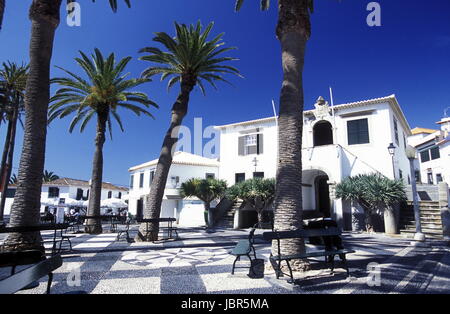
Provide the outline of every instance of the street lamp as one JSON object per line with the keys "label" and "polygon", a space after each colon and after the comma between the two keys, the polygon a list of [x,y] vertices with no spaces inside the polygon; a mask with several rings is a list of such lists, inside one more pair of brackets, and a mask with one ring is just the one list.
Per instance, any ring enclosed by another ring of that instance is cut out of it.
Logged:
{"label": "street lamp", "polygon": [[426,241],[425,240],[425,236],[422,232],[420,217],[420,211],[418,201],[417,189],[416,184],[416,180],[414,162],[417,157],[416,149],[412,146],[408,145],[406,149],[406,155],[409,160],[410,164],[411,180],[413,200],[414,212],[416,228],[416,232],[414,238],[414,240],[422,242]]}
{"label": "street lamp", "polygon": [[396,147],[392,142],[388,147],[387,150],[388,148],[389,154],[390,154],[392,159],[393,175],[394,181],[396,177],[395,169],[394,160],[394,158]]}

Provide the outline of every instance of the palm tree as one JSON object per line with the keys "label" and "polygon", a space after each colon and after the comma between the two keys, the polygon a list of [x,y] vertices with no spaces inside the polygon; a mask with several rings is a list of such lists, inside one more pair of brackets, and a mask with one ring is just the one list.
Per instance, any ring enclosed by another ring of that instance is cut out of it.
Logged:
{"label": "palm tree", "polygon": [[23,109],[24,91],[29,68],[27,65],[18,65],[15,63],[7,62],[9,63],[3,63],[0,72],[0,88],[3,92],[3,113],[8,121],[8,125],[0,167],[1,196],[0,205],[0,219],[2,221],[6,199],[6,192],[11,174],[12,170],[15,142],[16,136],[17,122]]}
{"label": "palm tree", "polygon": [[[194,87],[198,86],[202,93],[205,94],[205,81],[217,89],[215,81],[228,82],[221,74],[231,74],[240,76],[237,69],[223,63],[235,60],[234,58],[220,56],[225,52],[235,49],[234,47],[223,48],[222,33],[210,40],[208,38],[213,26],[212,22],[203,30],[200,21],[195,25],[188,26],[175,23],[176,34],[174,38],[163,32],[156,33],[153,40],[162,44],[168,52],[164,52],[158,48],[150,47],[144,48],[139,52],[150,53],[139,59],[157,64],[146,69],[143,73],[143,77],[150,77],[161,73],[161,79],[170,78],[168,85],[169,89],[179,82],[180,92],[172,108],[170,125],[165,135],[155,175],[146,204],[144,214],[144,218],[159,218],[160,214],[162,201],[169,171],[172,161],[172,156],[178,137],[178,129],[187,113],[190,94]],[[153,241],[157,239],[159,228],[158,223],[152,223],[147,230],[145,224],[141,225],[136,241]]]}
{"label": "palm tree", "polygon": [[[18,174],[19,182],[11,210],[10,221],[10,226],[36,225],[40,222],[40,201],[42,182],[42,174],[44,170],[48,107],[50,98],[50,69],[55,33],[60,21],[60,12],[62,0],[33,0],[28,14],[31,21],[30,58],[30,71],[27,79],[25,105],[26,119],[24,127],[24,137]],[[6,249],[31,249],[35,248],[42,249],[40,232],[35,232],[10,234],[5,242]],[[110,5],[114,12],[117,10],[117,0],[109,0]],[[130,7],[130,0],[123,1]],[[75,0],[66,0],[70,3]]]}
{"label": "palm tree", "polygon": [[268,209],[273,203],[275,195],[275,179],[268,179],[254,178],[238,183],[233,186],[228,190],[227,195],[229,199],[234,200],[240,199],[244,201],[248,205],[252,207],[258,214],[258,223],[260,227],[263,220],[263,211]]}
{"label": "palm tree", "polygon": [[[51,81],[62,86],[52,98],[49,113],[49,123],[58,117],[63,118],[75,112],[75,115],[68,130],[72,133],[76,125],[81,123],[79,131],[83,132],[89,121],[95,116],[97,120],[97,125],[95,141],[95,148],[88,211],[88,216],[99,216],[103,173],[103,146],[105,142],[105,134],[108,129],[112,139],[112,119],[116,121],[123,132],[124,130],[118,109],[121,108],[130,110],[139,116],[143,114],[153,118],[152,114],[145,109],[135,104],[139,104],[147,108],[151,106],[158,107],[155,103],[149,99],[145,93],[130,91],[134,88],[150,81],[148,78],[126,79],[129,74],[123,74],[126,67],[130,61],[131,57],[124,58],[117,62],[113,53],[105,59],[100,50],[96,49],[92,57],[92,61],[81,51],[81,58],[75,59],[78,64],[86,73],[88,81],[67,70],[60,68],[70,76],[69,78],[56,78]],[[98,220],[97,223],[88,222],[87,233],[97,234],[102,232],[101,224]]]}
{"label": "palm tree", "polygon": [[[275,209],[274,226],[276,230],[302,229],[302,142],[304,97],[302,76],[306,46],[311,34],[310,14],[313,10],[313,0],[278,0],[278,21],[276,29],[276,35],[281,44],[282,56],[283,81],[281,90],[278,126],[278,165],[276,181],[276,192],[274,204]],[[302,254],[305,250],[304,240],[281,241],[282,251],[290,255]],[[270,0],[261,0],[261,10],[269,9]],[[244,0],[236,0],[235,10],[239,11],[243,4]],[[303,268],[304,261],[294,266],[298,269]]]}
{"label": "palm tree", "polygon": [[212,228],[214,224],[214,217],[213,213],[211,209],[211,202],[215,200],[221,199],[225,194],[227,189],[227,185],[226,181],[222,180],[214,179],[210,178],[206,179],[197,179],[193,178],[185,182],[181,185],[181,189],[180,193],[184,198],[189,197],[196,197],[204,202],[205,213],[208,217],[207,221],[208,229]]}
{"label": "palm tree", "polygon": [[43,182],[46,183],[54,181],[59,179],[60,177],[54,173],[49,171],[45,170],[43,174]]}
{"label": "palm tree", "polygon": [[3,19],[5,7],[5,0],[0,0],[0,30],[2,29]]}
{"label": "palm tree", "polygon": [[365,225],[366,231],[370,233],[374,231],[372,216],[376,214],[384,213],[385,227],[386,232],[390,234],[397,234],[397,225],[394,213],[393,207],[400,202],[406,200],[405,188],[402,180],[392,180],[379,174],[364,174],[352,177],[348,177],[336,186],[336,197],[345,200],[356,202],[363,209],[365,218]]}

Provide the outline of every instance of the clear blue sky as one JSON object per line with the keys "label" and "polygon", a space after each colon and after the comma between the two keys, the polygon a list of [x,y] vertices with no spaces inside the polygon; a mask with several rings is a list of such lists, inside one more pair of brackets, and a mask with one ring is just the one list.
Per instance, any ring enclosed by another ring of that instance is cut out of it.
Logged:
{"label": "clear blue sky", "polygon": [[[308,45],[304,75],[305,107],[309,110],[319,95],[329,98],[328,86],[333,87],[336,104],[396,94],[411,126],[435,128],[445,108],[450,106],[450,2],[446,0],[387,0],[379,1],[382,7],[382,27],[370,28],[366,23],[368,0],[316,0],[316,10],[312,17],[313,33]],[[78,72],[73,60],[80,50],[89,53],[97,46],[105,53],[114,52],[121,57],[130,56],[134,57],[128,70],[137,77],[148,64],[138,60],[140,48],[152,45],[153,32],[164,31],[173,34],[173,22],[193,23],[200,19],[204,24],[215,20],[214,32],[225,32],[226,43],[240,48],[231,54],[241,60],[234,64],[240,69],[245,79],[230,78],[235,87],[220,83],[220,91],[210,89],[205,98],[197,89],[193,93],[185,124],[191,127],[195,117],[202,117],[205,125],[217,125],[265,117],[272,115],[271,98],[278,102],[281,78],[279,44],[274,35],[277,13],[274,0],[270,12],[260,12],[257,1],[247,0],[241,13],[233,13],[234,0],[132,0],[133,7],[128,10],[122,2],[118,14],[111,13],[106,0],[99,0],[93,5],[90,0],[78,0],[82,5],[82,26],[73,28],[66,26],[64,11],[62,22],[56,33],[53,64]],[[170,108],[177,95],[177,88],[167,93],[165,84],[157,80],[140,88],[162,107],[153,111],[156,120],[135,117],[127,112],[122,114],[126,130],[123,134],[116,125],[113,141],[108,140],[105,146],[104,181],[127,185],[129,180],[128,167],[157,158],[169,118]],[[48,130],[46,168],[62,176],[84,179],[90,179],[94,142],[94,122],[81,135],[78,131],[70,135],[67,130],[71,119],[57,120]],[[8,60],[19,62],[28,61],[28,47],[30,35],[30,23],[27,17],[30,0],[8,1],[3,30],[0,34],[0,62]],[[19,160],[23,133],[19,126],[15,159],[16,173]],[[3,125],[0,131],[2,148],[5,129]],[[52,75],[62,75],[60,70],[53,68]]]}

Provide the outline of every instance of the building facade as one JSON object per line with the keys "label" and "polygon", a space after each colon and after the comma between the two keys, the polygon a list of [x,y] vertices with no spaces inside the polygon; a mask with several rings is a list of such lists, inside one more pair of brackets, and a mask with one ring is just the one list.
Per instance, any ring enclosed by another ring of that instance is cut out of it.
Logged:
{"label": "building facade", "polygon": [[[166,217],[177,218],[177,221],[180,226],[193,227],[204,225],[203,203],[195,199],[183,199],[180,195],[180,190],[181,184],[192,178],[219,178],[219,164],[217,160],[203,157],[184,152],[176,152],[173,158],[173,162],[169,172],[168,178],[162,204],[161,213],[161,217]],[[129,169],[130,177],[129,210],[133,215],[142,216],[146,200],[150,190],[150,185],[155,174],[158,160],[154,160],[143,164],[135,166]]]}
{"label": "building facade", "polygon": [[[303,146],[302,151],[303,208],[306,216],[322,216],[334,218],[340,226],[349,229],[352,223],[352,217],[358,209],[345,202],[334,198],[335,186],[347,177],[365,173],[379,173],[390,178],[401,179],[407,184],[411,181],[409,162],[406,156],[407,139],[412,133],[395,95],[387,97],[331,106],[320,96],[313,109],[304,112]],[[213,173],[217,178],[226,180],[229,186],[241,181],[255,177],[264,178],[275,178],[277,167],[277,146],[278,128],[276,116],[263,119],[235,123],[215,127],[220,133],[220,157],[218,161],[184,153],[176,153],[167,184],[161,216],[179,217],[185,206],[177,190],[180,183],[191,178],[203,178]],[[155,170],[157,161],[152,162],[131,168],[130,211],[137,213],[141,212],[145,202],[144,195],[148,194],[152,172]],[[235,227],[242,227],[242,217],[246,215],[245,209],[238,209],[235,215]],[[395,146],[395,152],[392,156],[388,149],[391,143]],[[199,160],[197,163],[188,163],[185,159]]]}
{"label": "building facade", "polygon": [[409,138],[409,143],[417,149],[418,153],[417,167],[418,171],[417,177],[417,181],[423,183],[423,184],[436,185],[443,181],[450,185],[450,118],[445,118],[436,123],[440,126],[440,130],[432,130],[420,128],[413,129],[413,136]]}

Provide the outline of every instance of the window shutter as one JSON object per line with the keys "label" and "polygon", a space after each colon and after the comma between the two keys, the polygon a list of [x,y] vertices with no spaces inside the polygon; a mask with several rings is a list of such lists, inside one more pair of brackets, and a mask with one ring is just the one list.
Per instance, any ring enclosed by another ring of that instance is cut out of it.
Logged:
{"label": "window shutter", "polygon": [[263,134],[258,134],[257,137],[257,154],[259,155],[263,154]]}
{"label": "window shutter", "polygon": [[245,136],[243,137],[239,137],[238,144],[238,155],[240,156],[244,156],[245,154]]}

